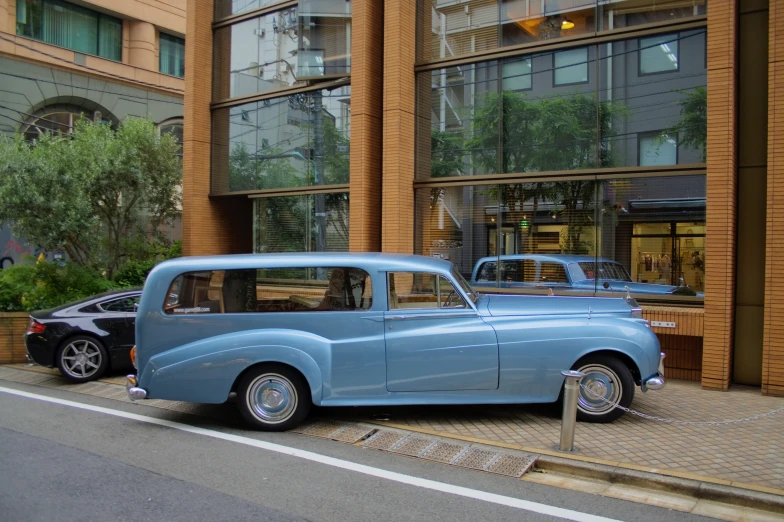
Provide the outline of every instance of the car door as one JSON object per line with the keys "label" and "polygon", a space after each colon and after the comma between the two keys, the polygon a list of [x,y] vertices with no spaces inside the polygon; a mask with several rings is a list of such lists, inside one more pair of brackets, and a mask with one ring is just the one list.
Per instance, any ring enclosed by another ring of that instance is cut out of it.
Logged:
{"label": "car door", "polygon": [[391,392],[428,392],[496,389],[498,385],[498,346],[495,332],[492,327],[486,324],[451,281],[442,275],[417,272],[391,272],[387,274],[388,290],[388,305],[384,317],[387,371],[387,390]]}
{"label": "car door", "polygon": [[130,349],[135,343],[135,319],[136,313],[135,308],[139,301],[140,294],[130,294],[125,296],[100,303],[99,306],[104,312],[100,320],[105,330],[111,333],[113,347],[120,349]]}

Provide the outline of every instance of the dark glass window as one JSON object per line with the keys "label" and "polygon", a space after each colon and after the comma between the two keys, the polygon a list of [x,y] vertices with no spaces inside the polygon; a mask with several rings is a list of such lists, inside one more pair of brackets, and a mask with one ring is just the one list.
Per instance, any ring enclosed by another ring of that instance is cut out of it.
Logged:
{"label": "dark glass window", "polygon": [[101,309],[107,312],[119,312],[132,313],[136,311],[134,306],[139,303],[140,295],[128,296],[105,302],[100,304]]}
{"label": "dark glass window", "polygon": [[117,61],[122,61],[122,20],[60,0],[17,0],[17,34],[76,51]]}
{"label": "dark glass window", "polygon": [[159,68],[160,72],[166,74],[183,78],[185,65],[185,43],[184,39],[169,35],[164,33],[160,33]]}
{"label": "dark glass window", "polygon": [[370,277],[364,270],[351,267],[286,267],[280,268],[225,270],[186,273],[176,278],[170,286],[164,309],[167,314],[178,315],[220,313],[251,313],[331,311],[357,311],[369,309],[372,305],[372,287]]}

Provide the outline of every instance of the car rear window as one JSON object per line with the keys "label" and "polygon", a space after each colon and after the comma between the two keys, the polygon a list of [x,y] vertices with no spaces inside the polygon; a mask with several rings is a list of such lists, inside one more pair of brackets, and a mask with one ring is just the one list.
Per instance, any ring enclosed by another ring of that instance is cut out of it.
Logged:
{"label": "car rear window", "polygon": [[567,276],[565,267],[563,264],[550,262],[542,262],[540,268],[539,282],[544,283],[568,283],[569,281]]}
{"label": "car rear window", "polygon": [[351,267],[314,267],[201,271],[182,274],[171,282],[164,304],[164,312],[171,315],[225,313],[250,313],[366,310],[372,306],[372,290],[370,276],[363,270]]}
{"label": "car rear window", "polygon": [[[605,279],[625,281],[631,281],[631,278],[624,266],[619,263],[611,262],[599,262],[599,279]],[[585,275],[586,279],[595,279],[597,262],[579,262],[578,265]]]}

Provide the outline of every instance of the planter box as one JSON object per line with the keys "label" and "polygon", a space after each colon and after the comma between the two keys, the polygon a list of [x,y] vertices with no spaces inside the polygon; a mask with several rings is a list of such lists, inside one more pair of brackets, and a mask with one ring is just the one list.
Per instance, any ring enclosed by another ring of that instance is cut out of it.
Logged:
{"label": "planter box", "polygon": [[0,364],[22,363],[27,362],[26,355],[26,350],[24,342],[24,337],[29,319],[28,312],[6,312],[0,314]]}

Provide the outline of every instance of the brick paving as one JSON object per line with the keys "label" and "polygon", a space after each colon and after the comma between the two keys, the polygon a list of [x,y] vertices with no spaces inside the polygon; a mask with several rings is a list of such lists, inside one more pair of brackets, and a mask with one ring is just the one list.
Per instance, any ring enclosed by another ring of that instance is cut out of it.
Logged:
{"label": "brick paving", "polygon": [[[784,489],[784,412],[777,415],[753,421],[723,426],[690,426],[665,424],[628,415],[610,424],[578,424],[575,441],[579,456],[657,469],[666,472],[688,473],[771,488]],[[531,451],[542,450],[552,452],[559,439],[560,427],[559,411],[548,405],[506,406],[320,408],[313,411],[313,416],[340,421],[357,420],[375,422],[384,417],[381,423],[448,437],[459,437]],[[756,387],[735,386],[728,392],[702,390],[698,383],[670,380],[664,390],[643,394],[638,391],[632,407],[647,414],[687,421],[718,421],[741,418],[784,407],[784,398],[762,396]],[[224,416],[228,412],[218,412],[223,407],[159,401],[146,401],[166,403],[170,410]],[[33,369],[27,383],[40,385],[55,385],[52,379],[57,372],[24,365],[14,365],[14,369]],[[55,387],[81,392],[91,385],[71,385],[58,383]],[[124,376],[112,376],[102,381],[114,384],[124,384]],[[106,397],[127,400],[123,388],[117,397]]]}

